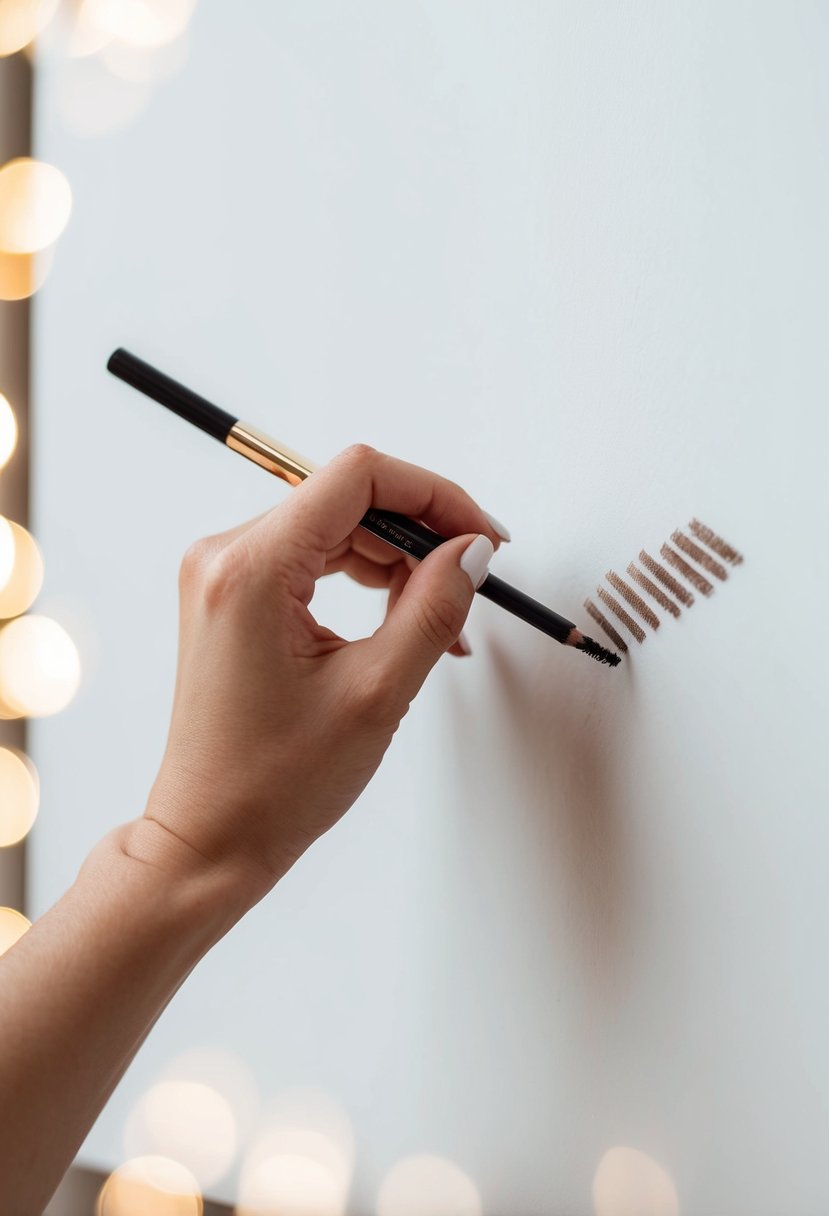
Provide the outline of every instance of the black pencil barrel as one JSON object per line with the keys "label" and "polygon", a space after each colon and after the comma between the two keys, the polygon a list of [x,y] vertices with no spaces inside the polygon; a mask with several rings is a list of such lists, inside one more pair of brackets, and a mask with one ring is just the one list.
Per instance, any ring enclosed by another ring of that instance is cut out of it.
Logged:
{"label": "black pencil barrel", "polygon": [[575,624],[494,575],[490,573],[478,589],[478,593],[561,643],[566,644],[569,634],[575,628]]}
{"label": "black pencil barrel", "polygon": [[126,350],[119,348],[110,357],[107,364],[108,371],[220,441],[224,443],[231,429],[239,420]]}

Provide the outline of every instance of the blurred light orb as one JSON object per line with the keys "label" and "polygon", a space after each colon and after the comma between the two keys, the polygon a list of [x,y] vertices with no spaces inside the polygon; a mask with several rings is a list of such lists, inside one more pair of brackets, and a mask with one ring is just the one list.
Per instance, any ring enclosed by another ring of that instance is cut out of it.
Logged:
{"label": "blurred light orb", "polygon": [[54,17],[59,5],[59,0],[0,0],[0,57],[8,56],[24,48],[40,34]]}
{"label": "blurred light orb", "polygon": [[114,38],[137,47],[152,48],[161,46],[172,41],[184,32],[194,12],[198,0],[86,0],[86,20],[100,31]]}
{"label": "blurred light orb", "polygon": [[11,569],[3,580],[4,555],[7,551],[8,533],[0,526],[0,620],[16,617],[28,610],[41,590],[44,574],[43,560],[39,549],[34,539],[28,531],[16,522],[2,519],[11,535],[12,557]]}
{"label": "blurred light orb", "polygon": [[405,1158],[394,1165],[383,1180],[377,1202],[377,1216],[482,1216],[482,1201],[477,1188],[469,1176],[454,1163],[439,1156],[422,1154]]}
{"label": "blurred light orb", "polygon": [[680,1209],[676,1189],[668,1172],[651,1157],[633,1148],[617,1146],[608,1150],[602,1158],[594,1176],[592,1191],[595,1216],[679,1216]]}
{"label": "blurred light orb", "polygon": [[16,844],[26,836],[35,821],[39,805],[39,781],[36,769],[30,760],[16,751],[5,747],[0,747],[0,847],[8,847]]}
{"label": "blurred light orb", "polygon": [[16,548],[14,534],[10,522],[4,517],[0,515],[0,591],[7,585],[14,569],[15,553]]}
{"label": "blurred light orb", "polygon": [[225,1097],[210,1085],[194,1081],[169,1080],[160,1082],[151,1087],[136,1105],[128,1120],[126,1138],[128,1145],[142,1144],[146,1149],[174,1159],[184,1165],[197,1180],[202,1189],[212,1186],[228,1171],[236,1155],[238,1142],[236,1121],[230,1104]]}
{"label": "blurred light orb", "polygon": [[0,300],[13,301],[29,298],[43,285],[53,264],[55,247],[52,246],[35,254],[22,254],[8,253],[0,249]]}
{"label": "blurred light orb", "polygon": [[[0,470],[4,467],[15,450],[18,436],[18,429],[16,419],[10,403],[4,394],[0,393]],[[0,573],[0,585],[2,585],[2,573]]]}
{"label": "blurred light orb", "polygon": [[57,622],[44,616],[27,615],[12,621],[0,630],[0,698],[8,707],[26,717],[42,717],[59,712],[71,701],[79,686],[81,671],[78,652],[71,638]]}
{"label": "blurred light orb", "polygon": [[97,54],[113,40],[112,35],[99,28],[89,14],[89,0],[81,0],[75,10],[74,22],[72,22],[68,45],[68,54],[74,58],[81,58]]}
{"label": "blurred light orb", "polygon": [[24,157],[10,161],[0,169],[0,251],[11,254],[33,254],[54,244],[65,228],[71,211],[72,201],[71,189],[65,176],[59,169],[47,163]]}
{"label": "blurred light orb", "polygon": [[159,80],[171,78],[183,68],[187,60],[189,48],[187,37],[180,37],[160,48],[145,49],[117,40],[110,41],[101,52],[100,58],[108,70],[116,77],[135,84],[150,84]]}
{"label": "blurred light orb", "polygon": [[203,1203],[197,1182],[185,1167],[178,1162],[161,1156],[146,1156],[133,1159],[123,1164],[110,1175],[99,1193],[96,1205],[96,1216],[203,1216]]}
{"label": "blurred light orb", "polygon": [[4,954],[10,948],[26,933],[31,926],[31,922],[21,913],[15,909],[7,907],[0,907],[0,955]]}
{"label": "blurred light orb", "polygon": [[239,1191],[239,1199],[235,1208],[236,1216],[344,1216],[346,1209],[346,1195],[338,1177],[321,1162],[306,1156],[281,1154],[260,1160],[254,1168],[244,1173]]}

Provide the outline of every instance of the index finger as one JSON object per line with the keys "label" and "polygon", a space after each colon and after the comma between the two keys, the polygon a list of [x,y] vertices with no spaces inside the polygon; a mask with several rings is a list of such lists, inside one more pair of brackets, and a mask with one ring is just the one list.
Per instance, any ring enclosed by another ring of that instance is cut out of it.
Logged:
{"label": "index finger", "polygon": [[337,546],[356,528],[369,508],[394,511],[420,520],[445,537],[471,533],[484,533],[496,547],[505,536],[494,527],[491,517],[457,484],[417,465],[397,459],[363,444],[355,444],[345,450],[299,485],[264,526],[285,527],[323,555]]}

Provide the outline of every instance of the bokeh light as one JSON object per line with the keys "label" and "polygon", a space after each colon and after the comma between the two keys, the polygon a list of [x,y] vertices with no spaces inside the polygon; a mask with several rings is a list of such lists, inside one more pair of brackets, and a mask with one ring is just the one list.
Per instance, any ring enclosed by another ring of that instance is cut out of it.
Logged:
{"label": "bokeh light", "polygon": [[176,1161],[160,1156],[146,1156],[127,1161],[111,1174],[99,1193],[96,1205],[96,1216],[202,1216],[203,1203],[197,1182],[185,1167]]}
{"label": "bokeh light", "polygon": [[38,717],[57,713],[67,705],[77,690],[80,680],[80,661],[76,647],[64,629],[55,621],[43,616],[30,615],[18,618],[0,629],[0,699],[12,710],[23,716]]}
{"label": "bokeh light", "polygon": [[[18,616],[28,610],[40,592],[44,574],[43,561],[39,548],[30,533],[16,522],[3,519],[7,529],[0,528],[0,619],[6,620]],[[3,553],[7,546],[9,532],[12,540],[12,569],[2,578],[4,560]]]}
{"label": "bokeh light", "polygon": [[350,1121],[342,1108],[333,1098],[319,1090],[298,1089],[285,1091],[270,1103],[262,1122],[262,1129],[246,1154],[240,1178],[236,1216],[343,1216],[346,1210],[353,1168],[354,1144]]}
{"label": "bokeh light", "polygon": [[450,1160],[434,1155],[421,1154],[405,1158],[394,1165],[383,1180],[377,1200],[377,1216],[482,1216],[482,1202],[477,1187],[469,1176]]}
{"label": "bokeh light", "polygon": [[0,515],[0,591],[6,586],[13,572],[16,548],[14,534],[10,522],[4,517]]}
{"label": "bokeh light", "polygon": [[212,1186],[225,1175],[236,1156],[238,1145],[238,1132],[233,1110],[227,1099],[213,1087],[202,1082],[189,1080],[166,1080],[153,1085],[135,1106],[128,1120],[125,1138],[130,1149],[136,1144],[179,1161],[189,1170],[203,1189]]}
{"label": "bokeh light", "polygon": [[139,47],[117,40],[110,41],[100,54],[101,61],[113,75],[125,81],[141,84],[147,84],[174,76],[186,63],[189,49],[187,37],[180,37],[160,48],[150,49]]}
{"label": "bokeh light", "polygon": [[680,1209],[676,1189],[668,1172],[652,1158],[641,1151],[628,1147],[616,1146],[608,1150],[601,1159],[593,1180],[593,1200],[595,1216],[679,1216]]}
{"label": "bokeh light", "polygon": [[65,228],[71,211],[72,199],[69,183],[61,171],[50,164],[25,157],[7,162],[0,171],[0,250],[9,254],[33,254],[54,244]]}
{"label": "bokeh light", "polygon": [[36,769],[28,757],[11,748],[0,747],[0,847],[12,846],[24,838],[34,824],[39,804],[39,781]]}
{"label": "bokeh light", "polygon": [[[0,470],[4,467],[15,450],[18,436],[17,422],[11,406],[4,394],[0,393]],[[0,585],[2,585],[2,578],[0,574]]]}
{"label": "bokeh light", "polygon": [[347,1198],[336,1176],[324,1165],[310,1157],[282,1153],[262,1159],[253,1169],[247,1170],[240,1186],[239,1200],[235,1209],[237,1216],[344,1216]]}
{"label": "bokeh light", "polygon": [[20,939],[31,926],[31,922],[21,913],[10,907],[0,907],[0,956],[8,950]]}
{"label": "bokeh light", "polygon": [[13,301],[29,298],[43,285],[53,264],[55,247],[54,246],[35,254],[20,254],[8,253],[0,249],[0,300]]}
{"label": "bokeh light", "polygon": [[23,49],[39,35],[53,18],[59,6],[59,0],[0,0],[0,57],[4,57]]}
{"label": "bokeh light", "polygon": [[113,35],[99,27],[89,13],[89,0],[81,0],[76,5],[74,16],[69,34],[68,51],[70,56],[80,58],[97,54],[113,40]]}
{"label": "bokeh light", "polygon": [[194,12],[197,0],[86,0],[85,20],[102,32],[123,42],[139,47],[152,48],[161,46],[174,40],[184,32]]}

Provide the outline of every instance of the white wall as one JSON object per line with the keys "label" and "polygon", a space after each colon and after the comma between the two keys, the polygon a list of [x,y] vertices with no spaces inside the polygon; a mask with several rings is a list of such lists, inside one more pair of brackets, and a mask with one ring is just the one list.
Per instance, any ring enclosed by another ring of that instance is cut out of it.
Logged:
{"label": "white wall", "polygon": [[[66,622],[80,641],[88,677],[74,706],[32,730],[44,799],[31,850],[31,912],[39,915],[71,881],[87,849],[112,825],[141,813],[164,743],[175,661],[177,561],[190,540],[256,513],[290,492],[105,375],[108,352],[121,343],[319,461],[358,439],[452,475],[514,531],[494,570],[579,621],[598,580],[697,515],[735,542],[747,559],[717,593],[653,635],[615,672],[567,651],[482,601],[468,625],[474,659],[441,663],[362,800],[194,974],[169,1008],[87,1141],[82,1160],[114,1167],[130,1107],[173,1057],[193,1046],[223,1044],[250,1060],[266,1099],[289,1086],[317,1086],[343,1104],[357,1136],[353,1212],[372,1212],[382,1176],[404,1154],[429,1151],[452,1159],[476,1181],[487,1214],[589,1213],[595,1167],[611,1145],[639,1148],[670,1172],[683,1214],[815,1214],[829,1203],[824,1157],[829,1124],[825,730],[827,665],[823,645],[827,356],[827,20],[813,3],[510,3],[284,0],[233,5],[201,0],[184,70],[159,86],[129,130],[91,141],[71,135],[59,120],[63,68],[46,60],[38,87],[37,153],[65,169],[75,190],[75,213],[36,309],[34,529],[45,550],[47,579],[40,606]],[[374,627],[383,603],[336,577],[314,600],[323,620],[353,637]],[[234,1175],[213,1190],[232,1199]]]}

